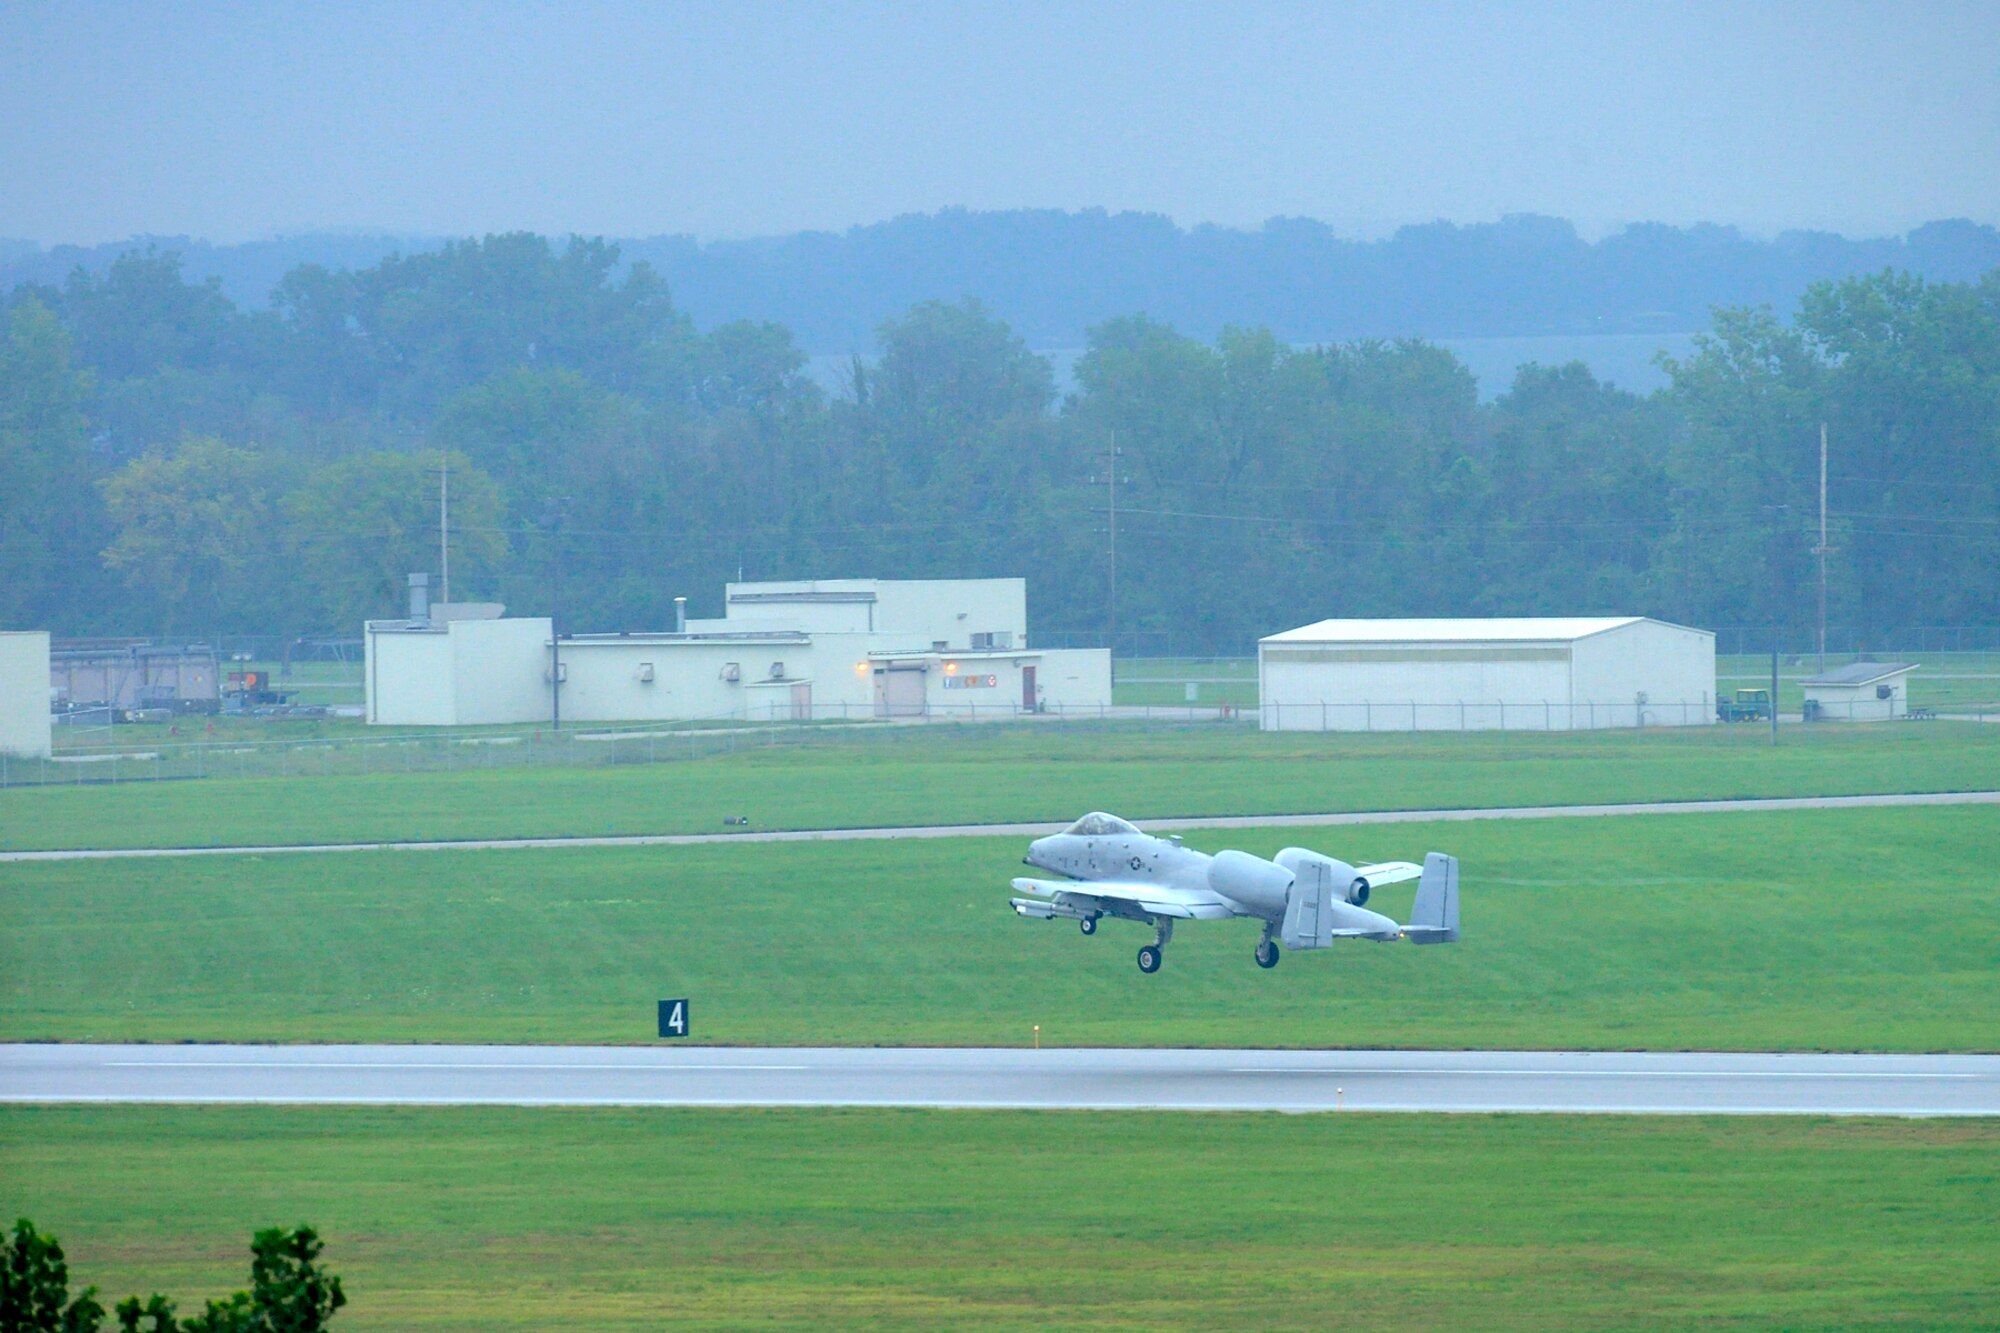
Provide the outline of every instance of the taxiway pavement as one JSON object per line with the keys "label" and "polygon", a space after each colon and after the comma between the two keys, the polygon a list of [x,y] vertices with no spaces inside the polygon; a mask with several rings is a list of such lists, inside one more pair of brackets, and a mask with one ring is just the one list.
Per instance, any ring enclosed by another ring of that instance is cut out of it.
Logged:
{"label": "taxiway pavement", "polygon": [[[300,853],[676,846],[740,842],[791,842],[949,838],[981,836],[1031,838],[1061,832],[1070,821],[781,830],[741,830],[733,832],[308,844],[37,850],[0,852],[0,863]],[[1159,833],[1207,829],[1305,827],[1511,819],[1533,819],[1982,804],[2000,804],[2000,791],[1980,791],[1674,801],[1639,803],[1149,818],[1134,819],[1145,831]]]}
{"label": "taxiway pavement", "polygon": [[0,1101],[35,1103],[241,1103],[497,1105],[806,1106],[1211,1110],[2000,1116],[2000,1055],[1948,1055],[1074,1049],[128,1045],[22,1044],[0,1046]]}

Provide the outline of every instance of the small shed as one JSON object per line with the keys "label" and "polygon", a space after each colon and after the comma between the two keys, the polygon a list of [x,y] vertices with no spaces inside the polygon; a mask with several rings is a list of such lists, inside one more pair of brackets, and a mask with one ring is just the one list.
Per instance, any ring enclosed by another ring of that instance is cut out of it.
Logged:
{"label": "small shed", "polygon": [[1917,665],[1863,661],[1841,667],[1803,681],[1805,720],[1864,721],[1899,719],[1909,716],[1907,680]]}

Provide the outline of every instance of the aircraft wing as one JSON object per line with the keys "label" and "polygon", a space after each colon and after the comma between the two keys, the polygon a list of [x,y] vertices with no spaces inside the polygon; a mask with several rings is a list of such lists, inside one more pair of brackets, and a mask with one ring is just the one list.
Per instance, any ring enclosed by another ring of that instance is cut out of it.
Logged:
{"label": "aircraft wing", "polygon": [[1227,901],[1211,890],[1180,888],[1155,883],[1108,881],[1057,881],[1017,878],[1011,882],[1015,890],[1054,898],[1061,903],[1092,899],[1131,903],[1151,915],[1187,919],[1222,919],[1236,915],[1236,911]]}
{"label": "aircraft wing", "polygon": [[1423,875],[1423,868],[1415,864],[1399,861],[1356,867],[1356,875],[1367,880],[1371,888],[1418,879]]}

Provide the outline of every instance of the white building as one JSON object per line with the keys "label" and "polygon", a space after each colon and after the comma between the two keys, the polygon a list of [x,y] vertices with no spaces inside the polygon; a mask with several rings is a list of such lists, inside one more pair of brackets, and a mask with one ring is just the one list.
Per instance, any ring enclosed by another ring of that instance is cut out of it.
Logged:
{"label": "white building", "polygon": [[0,631],[0,755],[47,758],[52,748],[50,655],[50,637],[46,631]]}
{"label": "white building", "polygon": [[1713,633],[1640,617],[1326,620],[1259,641],[1260,725],[1267,730],[1381,730],[1567,729],[1706,724],[1714,721],[1715,659]]}
{"label": "white building", "polygon": [[382,725],[454,725],[548,721],[559,701],[563,721],[585,723],[721,719],[808,720],[920,717],[1002,718],[1036,711],[1102,707],[1111,701],[1109,653],[1102,650],[1041,650],[1029,648],[1023,579],[915,581],[855,580],[727,584],[723,619],[689,620],[675,631],[569,635],[552,644],[548,618],[463,618],[455,608],[412,607],[412,619],[366,623],[366,718]]}
{"label": "white building", "polygon": [[1916,664],[1857,662],[1802,681],[1805,720],[1866,721],[1888,720],[1908,717],[1907,682]]}

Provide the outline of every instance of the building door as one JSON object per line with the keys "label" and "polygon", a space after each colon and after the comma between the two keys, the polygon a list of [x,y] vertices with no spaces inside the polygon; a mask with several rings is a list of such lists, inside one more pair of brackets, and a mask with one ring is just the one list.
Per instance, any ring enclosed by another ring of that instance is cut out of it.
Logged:
{"label": "building door", "polygon": [[1037,669],[1035,665],[1025,665],[1022,669],[1022,709],[1027,712],[1034,712],[1038,706],[1036,681]]}
{"label": "building door", "polygon": [[813,717],[811,695],[811,686],[809,682],[795,683],[790,688],[792,720],[809,723]]}
{"label": "building door", "polygon": [[926,672],[922,667],[892,668],[876,671],[876,715],[880,717],[899,717],[922,716],[926,715]]}

